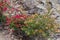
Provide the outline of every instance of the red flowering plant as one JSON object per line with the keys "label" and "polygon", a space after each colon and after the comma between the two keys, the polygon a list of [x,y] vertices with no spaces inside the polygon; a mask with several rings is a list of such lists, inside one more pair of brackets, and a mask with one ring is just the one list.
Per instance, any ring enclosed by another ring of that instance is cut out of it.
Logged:
{"label": "red flowering plant", "polygon": [[17,30],[19,28],[20,29],[24,24],[25,26],[24,22],[27,17],[26,15],[15,15],[9,18],[8,17],[6,18],[7,22],[6,25],[9,25],[9,27],[15,29],[13,30]]}

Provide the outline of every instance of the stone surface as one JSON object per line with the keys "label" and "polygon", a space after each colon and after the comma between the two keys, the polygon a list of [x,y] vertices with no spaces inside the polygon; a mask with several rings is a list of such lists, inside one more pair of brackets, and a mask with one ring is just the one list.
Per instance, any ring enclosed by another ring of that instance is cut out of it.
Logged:
{"label": "stone surface", "polygon": [[4,35],[3,32],[0,31],[0,40],[10,40],[12,39],[8,36],[10,35]]}
{"label": "stone surface", "polygon": [[[14,39],[13,37],[11,37],[10,33],[9,35],[7,30],[3,30],[5,31],[0,31],[0,40],[16,40],[18,39]],[[51,37],[52,39],[53,40],[60,40],[60,33],[59,33],[55,34],[55,35]],[[51,39],[48,38],[48,40],[52,40]]]}

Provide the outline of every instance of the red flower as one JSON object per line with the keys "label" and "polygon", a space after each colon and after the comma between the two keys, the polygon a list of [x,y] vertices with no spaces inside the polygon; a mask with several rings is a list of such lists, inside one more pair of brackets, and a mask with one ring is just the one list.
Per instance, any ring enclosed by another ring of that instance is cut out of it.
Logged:
{"label": "red flower", "polygon": [[7,7],[5,7],[4,6],[3,11],[6,11],[7,9]]}
{"label": "red flower", "polygon": [[20,18],[22,16],[16,15],[15,14],[15,18]]}
{"label": "red flower", "polygon": [[26,19],[26,15],[16,15],[15,18],[19,18]]}
{"label": "red flower", "polygon": [[20,14],[13,16],[13,18],[17,18],[18,19],[22,17],[22,15],[18,15]]}

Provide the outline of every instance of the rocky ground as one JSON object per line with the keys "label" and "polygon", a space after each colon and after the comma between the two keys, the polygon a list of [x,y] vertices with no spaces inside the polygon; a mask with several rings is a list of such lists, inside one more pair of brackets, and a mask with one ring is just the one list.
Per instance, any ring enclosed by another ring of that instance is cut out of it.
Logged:
{"label": "rocky ground", "polygon": [[7,36],[3,34],[4,33],[0,31],[0,40],[11,40],[11,39],[7,37]]}
{"label": "rocky ground", "polygon": [[[14,40],[9,36],[11,35],[4,33],[7,31],[2,31],[4,32],[0,31],[0,40]],[[60,37],[58,36],[54,36],[56,37],[52,37],[52,39],[53,40],[60,40]],[[16,40],[18,39],[13,39]],[[50,40],[51,40],[51,39],[47,39]]]}

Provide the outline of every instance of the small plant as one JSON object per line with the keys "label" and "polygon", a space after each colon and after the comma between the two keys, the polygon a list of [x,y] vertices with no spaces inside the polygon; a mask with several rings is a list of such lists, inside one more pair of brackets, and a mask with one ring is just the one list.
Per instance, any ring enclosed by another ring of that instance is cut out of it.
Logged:
{"label": "small plant", "polygon": [[56,26],[57,28],[57,24],[53,21],[55,20],[53,19],[48,15],[47,14],[43,15],[33,14],[35,15],[32,15],[26,19],[24,23],[27,25],[25,26],[23,26],[22,29],[26,34],[30,36],[35,35],[39,35],[39,34],[43,36],[44,37],[49,36],[51,32],[55,32],[56,27],[55,29]]}

